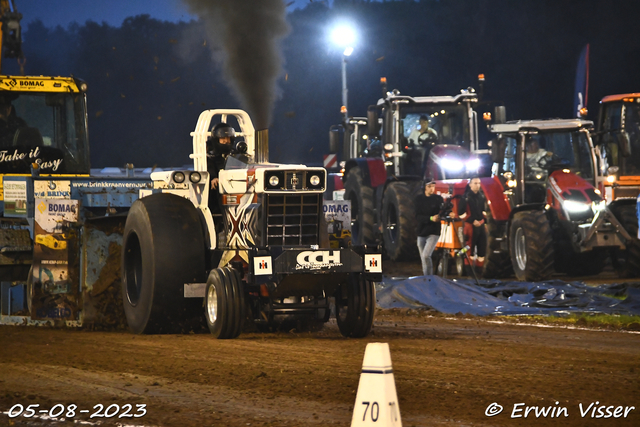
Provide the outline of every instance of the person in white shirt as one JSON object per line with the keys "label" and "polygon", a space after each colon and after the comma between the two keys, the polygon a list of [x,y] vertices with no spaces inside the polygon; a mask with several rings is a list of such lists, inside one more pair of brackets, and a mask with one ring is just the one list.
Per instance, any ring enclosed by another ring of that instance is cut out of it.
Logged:
{"label": "person in white shirt", "polygon": [[526,162],[527,166],[532,167],[540,168],[545,166],[552,157],[553,153],[546,150],[540,147],[537,140],[533,139],[527,143],[526,152]]}
{"label": "person in white shirt", "polygon": [[437,131],[429,127],[429,119],[427,115],[422,115],[419,120],[419,126],[412,131],[409,136],[409,141],[415,145],[422,146],[432,145],[436,143],[438,136]]}

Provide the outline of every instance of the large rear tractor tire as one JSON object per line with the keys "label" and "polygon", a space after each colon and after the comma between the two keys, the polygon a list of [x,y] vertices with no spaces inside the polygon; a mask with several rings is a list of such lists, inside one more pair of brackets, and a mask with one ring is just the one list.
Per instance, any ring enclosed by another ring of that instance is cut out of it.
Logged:
{"label": "large rear tractor tire", "polygon": [[535,210],[516,213],[513,218],[510,229],[509,244],[512,264],[514,272],[518,280],[525,281],[541,281],[549,279],[554,270],[554,248],[551,227],[544,211]]}
{"label": "large rear tractor tire", "polygon": [[367,280],[360,274],[355,274],[350,276],[347,282],[342,284],[338,289],[335,296],[336,314],[336,318],[339,329],[342,335],[346,337],[359,338],[367,336],[371,330],[374,316],[376,302],[374,282]]}
{"label": "large rear tractor tire", "polygon": [[201,299],[184,299],[184,283],[202,283],[206,280],[204,235],[198,211],[188,199],[171,194],[161,193],[145,197],[134,202],[127,217],[123,237],[122,260],[122,291],[124,310],[130,330],[135,333],[165,333],[184,332],[189,319],[201,314]]}
{"label": "large rear tractor tire", "polygon": [[245,316],[245,311],[244,288],[239,273],[234,269],[227,267],[214,269],[210,273],[207,282],[205,297],[205,316],[208,327],[212,335],[218,339],[230,339],[238,337],[241,332]]}
{"label": "large rear tractor tire", "polygon": [[345,200],[350,200],[352,216],[351,223],[352,241],[353,245],[373,244],[375,241],[374,231],[375,227],[374,204],[374,192],[372,188],[363,183],[362,173],[359,167],[354,167],[349,170],[345,184]]}
{"label": "large rear tractor tire", "polygon": [[613,265],[617,272],[619,277],[624,278],[640,277],[640,242],[637,238],[638,234],[638,221],[635,205],[626,205],[618,208],[615,212],[616,217],[621,223],[625,229],[631,236],[632,240],[625,245],[626,249],[622,251],[616,250],[612,253]]}
{"label": "large rear tractor tire", "polygon": [[384,249],[388,256],[394,261],[411,261],[419,259],[419,252],[417,246],[417,234],[416,236],[417,224],[414,203],[416,182],[395,182],[388,185],[384,193],[382,204],[382,215],[383,241]]}

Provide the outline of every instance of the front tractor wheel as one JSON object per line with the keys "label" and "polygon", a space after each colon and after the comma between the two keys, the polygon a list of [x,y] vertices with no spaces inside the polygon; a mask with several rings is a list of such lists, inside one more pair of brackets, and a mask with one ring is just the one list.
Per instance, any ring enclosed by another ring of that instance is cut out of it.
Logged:
{"label": "front tractor wheel", "polygon": [[613,265],[616,270],[619,277],[624,278],[638,277],[640,274],[640,242],[636,237],[638,234],[638,222],[635,204],[634,205],[622,206],[616,211],[616,216],[624,228],[631,236],[632,240],[626,243],[626,250],[614,250],[612,255]]}
{"label": "front tractor wheel", "polygon": [[243,283],[238,272],[234,269],[227,267],[212,270],[207,281],[205,297],[205,316],[208,327],[212,335],[218,339],[230,339],[238,337],[241,332],[244,318],[244,308],[245,310]]}
{"label": "front tractor wheel", "polygon": [[520,281],[542,281],[548,279],[553,272],[554,248],[551,229],[548,219],[543,211],[526,211],[515,214],[511,223],[509,244],[512,264],[515,275]]}
{"label": "front tractor wheel", "polygon": [[337,324],[342,335],[346,337],[359,338],[367,336],[371,330],[374,316],[376,302],[374,282],[367,280],[361,275],[351,275],[348,280],[339,287],[336,293],[335,299]]}
{"label": "front tractor wheel", "polygon": [[385,251],[390,258],[394,261],[407,261],[419,259],[416,234],[417,225],[415,214],[414,200],[416,191],[415,190],[416,185],[412,182],[397,182],[389,184],[384,193],[382,204],[383,242]]}
{"label": "front tractor wheel", "polygon": [[130,330],[135,333],[156,333],[183,332],[189,325],[189,321],[201,313],[197,308],[202,304],[197,299],[184,299],[184,283],[202,283],[206,280],[204,235],[198,212],[190,200],[171,194],[161,193],[145,197],[134,202],[128,214],[123,235],[122,262],[122,293],[124,310]]}

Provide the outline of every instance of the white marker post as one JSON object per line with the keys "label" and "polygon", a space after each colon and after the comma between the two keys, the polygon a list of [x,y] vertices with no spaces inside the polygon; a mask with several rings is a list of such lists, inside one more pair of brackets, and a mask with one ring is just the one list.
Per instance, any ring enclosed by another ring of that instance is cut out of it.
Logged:
{"label": "white marker post", "polygon": [[388,343],[369,343],[366,348],[363,363],[352,419],[351,427],[362,426],[369,426],[384,427],[388,426],[401,427],[402,425]]}

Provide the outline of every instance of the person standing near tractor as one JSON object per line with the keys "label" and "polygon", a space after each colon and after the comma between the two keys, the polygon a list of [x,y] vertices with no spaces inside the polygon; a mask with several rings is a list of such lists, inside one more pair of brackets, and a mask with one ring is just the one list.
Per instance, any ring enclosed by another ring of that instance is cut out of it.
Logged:
{"label": "person standing near tractor", "polygon": [[474,177],[469,180],[469,184],[458,204],[458,216],[465,221],[464,228],[464,234],[466,243],[470,248],[470,253],[475,255],[475,268],[481,270],[484,264],[484,260],[486,253],[487,238],[485,229],[486,217],[484,210],[485,204],[485,198],[481,191],[481,182],[479,177]]}
{"label": "person standing near tractor", "polygon": [[417,228],[417,243],[420,255],[424,275],[433,275],[433,264],[431,256],[439,239],[441,231],[440,212],[444,203],[443,198],[439,195],[435,194],[435,181],[429,178],[425,179],[424,192],[416,197],[415,204],[416,219],[418,223]]}

